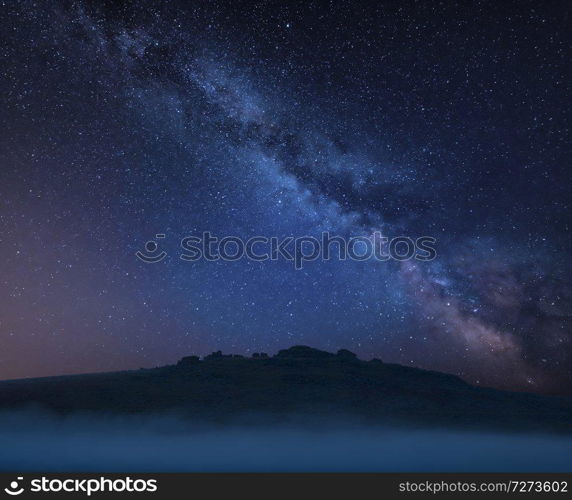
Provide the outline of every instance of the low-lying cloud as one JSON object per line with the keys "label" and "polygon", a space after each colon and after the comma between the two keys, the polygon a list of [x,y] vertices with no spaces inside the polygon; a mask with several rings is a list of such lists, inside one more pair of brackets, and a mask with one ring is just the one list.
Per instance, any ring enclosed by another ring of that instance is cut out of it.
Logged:
{"label": "low-lying cloud", "polygon": [[515,472],[524,471],[549,472],[572,471],[572,436],[513,434],[394,428],[369,426],[337,420],[317,427],[316,422],[303,424],[299,422],[280,425],[252,424],[219,425],[186,421],[174,416],[122,417],[78,415],[69,417],[60,417],[34,412],[5,412],[0,414],[0,471],[67,471],[136,472],[277,471],[286,472],[337,471],[360,472],[387,471],[419,472],[470,471],[478,472],[497,471]]}

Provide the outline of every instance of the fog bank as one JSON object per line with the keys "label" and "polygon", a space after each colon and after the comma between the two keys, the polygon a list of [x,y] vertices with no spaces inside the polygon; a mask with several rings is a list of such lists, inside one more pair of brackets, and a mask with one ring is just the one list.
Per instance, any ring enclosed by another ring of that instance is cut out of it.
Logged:
{"label": "fog bank", "polygon": [[409,430],[366,426],[339,422],[323,426],[295,424],[272,426],[265,425],[255,426],[248,425],[221,426],[188,422],[174,417],[104,417],[76,416],[62,418],[32,413],[9,412],[0,414],[0,469],[4,471],[123,471],[127,472],[168,471],[269,471],[347,471],[358,472],[383,471],[426,472],[439,471],[538,471],[572,471],[572,436],[516,434],[427,430]]}

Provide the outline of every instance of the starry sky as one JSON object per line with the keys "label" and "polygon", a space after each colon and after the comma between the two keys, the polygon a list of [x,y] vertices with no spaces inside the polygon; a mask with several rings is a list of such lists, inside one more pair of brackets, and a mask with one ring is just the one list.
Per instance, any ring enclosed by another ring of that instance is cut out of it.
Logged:
{"label": "starry sky", "polygon": [[[0,378],[4,379],[158,366],[192,353],[203,355],[215,350],[246,354],[304,344],[328,350],[347,348],[364,357],[454,373],[473,383],[509,389],[572,395],[572,305],[570,217],[571,188],[569,7],[566,2],[348,2],[219,1],[215,2],[29,2],[0,1]],[[399,235],[436,237],[437,258],[430,262],[314,261],[297,271],[289,261],[184,262],[179,259],[181,238],[207,231],[220,236],[320,236],[324,230],[343,236]],[[134,254],[158,233],[166,234],[158,244],[168,255],[160,264],[144,264]]]}

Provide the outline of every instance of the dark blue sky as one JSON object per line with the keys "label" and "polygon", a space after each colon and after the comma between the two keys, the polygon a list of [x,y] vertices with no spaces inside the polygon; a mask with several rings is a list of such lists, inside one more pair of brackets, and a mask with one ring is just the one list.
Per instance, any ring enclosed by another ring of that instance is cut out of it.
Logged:
{"label": "dark blue sky", "polygon": [[[274,351],[298,343],[333,350],[344,347],[362,356],[456,373],[472,382],[500,387],[562,393],[570,392],[572,288],[570,281],[570,63],[569,10],[565,2],[369,3],[343,2],[238,2],[171,2],[158,8],[156,2],[54,2],[39,8],[30,2],[3,5],[0,26],[4,39],[0,52],[0,224],[0,378],[10,378],[163,365],[190,353]],[[288,262],[185,262],[178,259],[180,238],[204,231],[220,236],[319,236],[323,230],[347,236],[369,236],[376,230],[389,236],[436,237],[437,258],[431,262],[308,262],[301,271]],[[159,244],[168,254],[163,262],[147,266],[134,256],[157,232],[167,235]]]}

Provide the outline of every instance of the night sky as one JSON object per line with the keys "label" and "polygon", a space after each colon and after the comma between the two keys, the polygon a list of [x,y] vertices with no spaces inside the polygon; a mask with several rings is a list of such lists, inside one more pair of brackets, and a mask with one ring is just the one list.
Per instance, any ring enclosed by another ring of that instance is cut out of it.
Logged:
{"label": "night sky", "polygon": [[[568,2],[251,2],[0,2],[0,375],[2,379],[159,366],[189,354],[269,352],[302,343],[331,351],[346,347],[363,357],[453,373],[480,385],[552,393],[572,393],[572,307],[570,209],[572,177],[570,137],[570,22]],[[289,261],[180,261],[180,238],[205,231],[221,236],[320,236],[323,231],[348,236],[390,235],[435,236],[437,256],[432,262],[314,261],[297,271]],[[143,264],[134,254],[161,232],[166,238],[157,241],[168,257],[156,264]]]}

